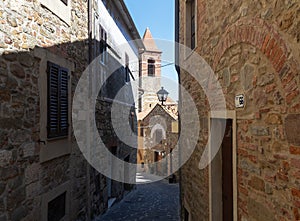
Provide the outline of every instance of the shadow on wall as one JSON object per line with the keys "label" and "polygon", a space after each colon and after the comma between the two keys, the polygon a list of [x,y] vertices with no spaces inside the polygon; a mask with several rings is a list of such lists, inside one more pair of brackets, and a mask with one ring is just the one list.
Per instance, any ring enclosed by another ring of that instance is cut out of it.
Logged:
{"label": "shadow on wall", "polygon": [[[72,99],[78,82],[83,72],[88,66],[88,40],[71,43],[66,43],[45,48],[36,47],[25,52],[5,50],[0,57],[0,202],[0,214],[10,218],[18,213],[23,217],[29,217],[34,218],[42,216],[42,220],[50,216],[60,216],[59,212],[52,215],[48,204],[61,195],[64,197],[65,206],[63,214],[69,214],[67,218],[73,220],[79,217],[86,217],[86,210],[91,210],[94,215],[101,214],[107,207],[106,179],[95,170],[88,169],[87,163],[77,146],[72,127]],[[93,70],[98,83],[104,80],[110,69],[116,69],[104,84],[98,96],[95,115],[98,131],[107,147],[117,146],[116,157],[136,164],[136,148],[131,148],[118,139],[111,124],[111,106],[116,93],[131,80],[124,64],[120,63],[118,59],[107,53],[106,64],[98,62],[97,69]],[[126,113],[121,112],[120,117],[129,121],[134,134],[136,130],[136,119],[133,93],[132,88],[127,86],[125,94],[120,103],[120,111],[124,102],[130,106],[130,111]],[[124,190],[123,183],[116,191],[120,196]],[[99,53],[96,49],[92,52],[94,58],[99,59]],[[102,42],[93,41],[94,47]],[[82,180],[89,180],[87,183]]]}

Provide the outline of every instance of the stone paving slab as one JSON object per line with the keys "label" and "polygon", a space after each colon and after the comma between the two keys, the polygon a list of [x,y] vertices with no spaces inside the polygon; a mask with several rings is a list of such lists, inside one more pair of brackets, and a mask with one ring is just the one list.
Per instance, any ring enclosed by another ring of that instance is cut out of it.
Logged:
{"label": "stone paving slab", "polygon": [[[96,219],[96,221],[137,221],[141,220],[146,221],[179,221],[179,184],[169,184],[166,179],[152,183],[142,184],[138,184],[136,189],[123,198],[124,199],[110,208],[105,214]],[[142,180],[141,175],[139,175],[139,180]],[[145,178],[145,180],[149,180],[149,177]]]}

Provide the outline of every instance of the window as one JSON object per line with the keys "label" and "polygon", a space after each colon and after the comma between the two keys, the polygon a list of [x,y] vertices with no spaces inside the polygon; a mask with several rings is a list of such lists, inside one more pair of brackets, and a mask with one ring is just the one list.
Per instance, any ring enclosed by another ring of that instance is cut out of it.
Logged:
{"label": "window", "polygon": [[186,3],[186,45],[190,47],[192,49],[194,49],[196,45],[196,11],[195,0],[188,0]]}
{"label": "window", "polygon": [[192,0],[191,5],[191,31],[190,33],[191,37],[191,49],[194,49],[195,47],[195,0]]}
{"label": "window", "polygon": [[100,59],[101,63],[106,64],[107,60],[107,35],[106,31],[101,27],[103,26],[100,26],[100,39],[101,37],[100,42]]}
{"label": "window", "polygon": [[148,62],[148,76],[155,76],[155,61],[151,59],[149,59]]}
{"label": "window", "polygon": [[144,135],[144,126],[142,124],[140,127],[140,136],[143,137]]}
{"label": "window", "polygon": [[126,83],[130,82],[130,78],[129,73],[130,75],[129,62],[129,57],[127,53],[125,53],[125,81]]}
{"label": "window", "polygon": [[64,192],[64,193],[60,195],[48,203],[48,221],[60,221],[66,214],[66,192]]}
{"label": "window", "polygon": [[48,75],[48,92],[47,121],[47,126],[48,132],[47,134],[48,138],[52,138],[56,137],[67,136],[68,134],[68,75],[68,69],[59,66],[53,63],[49,62],[48,63],[47,71]]}

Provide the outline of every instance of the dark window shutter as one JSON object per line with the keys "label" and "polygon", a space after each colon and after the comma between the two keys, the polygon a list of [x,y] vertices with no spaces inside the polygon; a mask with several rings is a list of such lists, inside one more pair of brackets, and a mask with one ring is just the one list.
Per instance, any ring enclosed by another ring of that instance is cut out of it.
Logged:
{"label": "dark window shutter", "polygon": [[60,71],[60,91],[59,95],[60,105],[60,135],[67,135],[68,133],[68,70],[66,69],[61,68]]}
{"label": "dark window shutter", "polygon": [[53,63],[48,62],[48,95],[47,120],[48,138],[52,138],[60,136],[64,136],[68,134],[68,70],[61,67]]}
{"label": "dark window shutter", "polygon": [[126,83],[130,82],[129,69],[129,67],[127,66],[125,66],[125,81]]}
{"label": "dark window shutter", "polygon": [[58,133],[59,127],[58,129],[59,115],[59,103],[58,99],[59,79],[59,66],[56,65],[50,62],[48,62],[48,109],[47,107],[48,115],[48,126],[47,124],[48,130],[48,137],[50,138],[56,136]]}

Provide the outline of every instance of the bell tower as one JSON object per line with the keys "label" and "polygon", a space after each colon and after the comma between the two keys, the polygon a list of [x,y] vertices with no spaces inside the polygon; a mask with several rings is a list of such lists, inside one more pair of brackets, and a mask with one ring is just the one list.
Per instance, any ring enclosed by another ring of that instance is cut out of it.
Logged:
{"label": "bell tower", "polygon": [[161,57],[162,51],[158,49],[158,48],[153,38],[149,28],[147,28],[143,36],[143,43],[145,47],[145,51],[142,53],[141,58],[140,86],[144,92],[139,101],[139,111],[146,111],[153,108],[158,102],[157,92],[161,87]]}

